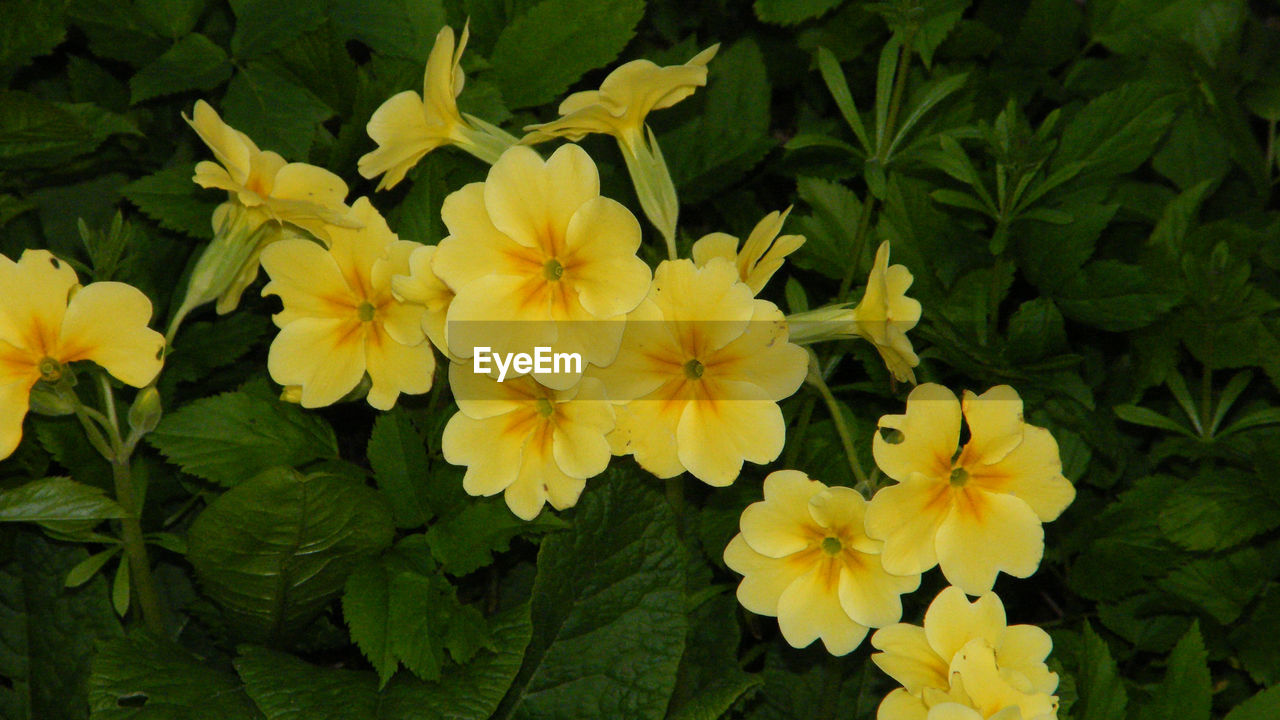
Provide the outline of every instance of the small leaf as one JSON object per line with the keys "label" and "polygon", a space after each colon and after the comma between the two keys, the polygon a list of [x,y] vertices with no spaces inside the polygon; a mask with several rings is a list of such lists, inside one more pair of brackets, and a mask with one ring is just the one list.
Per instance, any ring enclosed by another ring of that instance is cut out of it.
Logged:
{"label": "small leaf", "polygon": [[1124,720],[1127,696],[1116,666],[1105,641],[1096,634],[1086,622],[1083,634],[1083,650],[1080,660],[1080,667],[1076,674],[1079,697],[1072,710],[1073,717],[1079,720]]}
{"label": "small leaf", "polygon": [[142,69],[129,81],[132,105],[160,96],[191,90],[210,90],[220,85],[231,76],[232,66],[224,50],[200,33],[193,33],[180,39],[168,51]]}
{"label": "small leaf", "polygon": [[1134,405],[1126,404],[1116,406],[1112,409],[1120,419],[1137,424],[1172,431],[1193,438],[1197,437],[1191,430],[1168,418],[1150,409]]}
{"label": "small leaf", "polygon": [[27,522],[42,523],[72,521],[118,519],[127,517],[128,513],[112,499],[108,498],[100,488],[78,483],[68,478],[55,477],[32,481],[10,490],[0,491],[0,522]]}
{"label": "small leaf", "polygon": [[112,604],[117,614],[122,618],[126,616],[130,605],[131,588],[130,567],[128,555],[122,555],[116,571],[112,585]]}
{"label": "small leaf", "polygon": [[121,547],[117,546],[90,556],[72,568],[67,574],[64,585],[69,588],[79,587],[88,581],[101,570],[105,563],[121,551]]}

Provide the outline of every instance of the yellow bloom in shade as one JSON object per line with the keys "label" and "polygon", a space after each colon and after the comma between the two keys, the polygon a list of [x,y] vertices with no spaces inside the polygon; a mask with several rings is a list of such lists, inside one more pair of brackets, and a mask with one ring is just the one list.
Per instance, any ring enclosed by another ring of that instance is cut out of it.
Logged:
{"label": "yellow bloom in shade", "polygon": [[599,381],[588,377],[566,390],[552,390],[527,377],[500,382],[471,370],[470,364],[455,363],[450,366],[450,385],[459,409],[443,430],[442,449],[447,462],[468,467],[462,484],[470,495],[489,496],[502,492],[511,512],[528,521],[536,517],[546,502],[559,511],[575,505],[588,479],[606,470],[611,454],[606,436],[614,425],[614,412]]}
{"label": "yellow bloom in shade", "polygon": [[261,292],[279,296],[285,308],[272,319],[281,330],[269,349],[268,368],[274,380],[284,386],[300,386],[299,404],[311,408],[332,404],[358,386],[367,371],[371,384],[367,398],[371,406],[384,410],[392,408],[400,393],[418,394],[430,390],[435,364],[430,343],[426,343],[422,325],[423,306],[398,301],[391,292],[392,276],[409,273],[409,257],[420,244],[399,240],[366,198],[358,199],[352,210],[363,226],[359,229],[333,228],[329,249],[304,239],[282,240],[265,249],[261,261],[271,279]]}
{"label": "yellow bloom in shade", "polygon": [[[446,197],[440,214],[451,235],[441,241],[430,264],[436,276],[456,293],[447,311],[449,350],[460,358],[471,358],[475,347],[490,347],[494,353],[532,353],[535,347],[548,347],[559,353],[579,353],[584,363],[600,366],[612,362],[618,351],[625,315],[640,303],[650,286],[651,270],[636,254],[641,236],[639,224],[629,210],[617,202],[599,195],[599,179],[594,161],[577,145],[564,145],[545,162],[530,147],[512,147],[493,165],[484,183],[472,183]],[[581,373],[533,373],[542,384],[565,390],[576,383]]]}
{"label": "yellow bloom in shade", "polygon": [[672,477],[686,470],[709,485],[726,486],[735,480],[744,461],[764,464],[779,457],[786,429],[777,402],[795,393],[806,375],[808,360],[805,350],[788,342],[783,314],[770,302],[753,298],[751,289],[739,281],[736,267],[718,257],[699,269],[689,260],[665,261],[659,265],[647,299],[628,316],[621,349],[614,364],[594,372],[605,381],[609,399],[626,405],[618,410],[618,428],[611,440],[618,454],[632,453],[641,466],[660,477]]}
{"label": "yellow bloom in shade", "polygon": [[872,661],[903,686],[887,695],[879,708],[878,720],[921,720],[943,718],[980,718],[1041,719],[1054,717],[1059,703],[1054,695],[1059,679],[1044,663],[1053,646],[1049,634],[1032,625],[1007,625],[1003,604],[995,593],[987,593],[971,604],[960,589],[950,586],[937,596],[926,612],[923,627],[901,623],[884,627],[874,634],[870,643],[881,652],[872,655]]}
{"label": "yellow bloom in shade", "polygon": [[736,593],[743,606],[753,613],[777,617],[784,638],[794,647],[805,647],[819,637],[832,655],[844,655],[858,647],[870,627],[880,627],[899,621],[902,611],[900,595],[918,588],[920,575],[894,576],[885,571],[879,560],[881,543],[867,537],[862,527],[866,500],[852,488],[827,486],[796,470],[784,470],[771,473],[764,481],[764,500],[748,506],[740,518],[741,531],[726,547],[723,558],[730,569],[745,576]]}
{"label": "yellow bloom in shade", "polygon": [[[998,386],[979,396],[966,390],[962,405],[948,389],[934,384],[923,384],[909,394],[905,415],[883,415],[873,441],[873,454],[881,470],[899,483],[882,489],[871,499],[866,519],[868,535],[885,541],[883,560],[887,569],[896,573],[923,572],[938,564],[948,581],[973,596],[990,591],[1000,571],[1025,578],[1036,572],[1043,554],[1043,523],[1056,519],[1075,497],[1075,489],[1062,473],[1058,447],[1049,430],[1024,423],[1022,400],[1010,386]],[[969,426],[970,439],[957,455],[962,413]]]}
{"label": "yellow bloom in shade", "polygon": [[136,288],[119,282],[96,282],[80,288],[75,270],[45,250],[26,250],[17,263],[0,254],[0,361],[0,459],[13,453],[21,440],[23,420],[28,411],[30,392],[37,382],[58,383],[68,375],[66,364],[91,360],[120,381],[136,387],[148,386],[160,371],[165,340],[161,334],[148,328],[152,312],[151,301]]}
{"label": "yellow bloom in shade", "polygon": [[453,29],[447,26],[439,31],[428,59],[424,75],[423,92],[405,91],[391,97],[373,113],[367,125],[367,133],[378,144],[378,148],[358,159],[358,170],[363,177],[371,179],[382,174],[377,190],[391,189],[428,153],[442,146],[452,144],[490,163],[494,162],[504,149],[517,142],[515,138],[488,123],[459,111],[456,100],[463,88],[466,77],[459,64],[469,36],[469,28],[465,27],[456,45]]}
{"label": "yellow bloom in shade", "polygon": [[736,265],[741,279],[758,295],[771,277],[781,268],[785,257],[799,249],[806,242],[802,235],[778,236],[791,208],[784,211],[769,213],[755,226],[739,253],[737,237],[723,233],[711,233],[696,241],[692,248],[693,261],[701,268],[713,257],[721,257]]}
{"label": "yellow bloom in shade", "polygon": [[415,249],[409,258],[409,274],[397,275],[392,278],[392,291],[399,300],[423,306],[422,327],[426,335],[442,353],[449,354],[446,335],[446,319],[448,308],[454,297],[453,291],[434,274],[431,264],[437,250],[437,246],[423,246]]}

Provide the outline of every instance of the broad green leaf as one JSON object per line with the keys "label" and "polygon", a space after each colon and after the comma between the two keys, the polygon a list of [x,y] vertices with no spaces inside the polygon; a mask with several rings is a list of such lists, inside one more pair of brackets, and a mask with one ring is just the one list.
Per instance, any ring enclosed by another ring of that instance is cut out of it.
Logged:
{"label": "broad green leaf", "polygon": [[842,657],[807,656],[790,648],[781,649],[775,644],[766,656],[762,674],[764,685],[759,694],[759,701],[751,704],[750,710],[745,716],[747,720],[794,720],[798,718],[815,718],[834,711],[840,713],[837,717],[860,718],[874,718],[881,698],[867,685],[878,680],[878,669],[861,656],[849,655]]}
{"label": "broad green leaf", "polygon": [[427,530],[426,537],[434,557],[449,574],[460,577],[492,564],[494,553],[505,551],[513,538],[522,535],[546,532],[567,527],[565,522],[549,512],[545,512],[533,521],[525,521],[515,516],[500,498],[474,499],[460,511],[442,519]]}
{"label": "broad green leaf", "polygon": [[228,486],[235,485],[268,468],[283,465],[298,466],[313,460],[337,457],[337,441],[331,427],[319,415],[308,413],[294,405],[240,391],[227,393],[193,402],[164,417],[159,426],[148,438],[166,457],[189,473]]}
{"label": "broad green leaf", "polygon": [[167,51],[154,61],[142,68],[130,81],[131,103],[136,104],[160,96],[190,90],[211,90],[226,81],[231,76],[232,66],[224,50],[200,33],[192,33],[179,40]]}
{"label": "broad green leaf", "polygon": [[203,239],[212,239],[212,215],[217,203],[207,199],[210,195],[193,182],[194,164],[184,163],[167,168],[135,180],[122,188],[123,195],[147,215],[158,222],[162,227]]}
{"label": "broad green leaf", "polygon": [[94,150],[109,137],[116,134],[138,134],[137,128],[125,118],[88,103],[54,103],[24,92],[0,90],[0,171],[55,166]]}
{"label": "broad green leaf", "polygon": [[0,522],[18,522],[51,523],[73,521],[116,519],[127,517],[126,511],[97,487],[82,484],[65,477],[54,477],[29,482],[16,488],[0,492]]}
{"label": "broad green leaf", "polygon": [[[544,720],[621,717],[660,720],[664,715],[682,654],[687,623],[684,608],[684,562],[670,506],[636,477],[614,470],[594,480],[581,499],[573,515],[573,529],[544,539],[538,557],[538,574],[533,593],[534,634],[519,675],[499,717]],[[618,667],[628,668],[625,674],[616,673]]]}
{"label": "broad green leaf", "polygon": [[342,599],[343,616],[349,628],[351,638],[371,664],[378,676],[379,687],[383,687],[398,669],[399,661],[392,649],[391,637],[402,629],[392,627],[390,621],[390,584],[387,569],[381,563],[365,565],[351,574],[347,579]]}
{"label": "broad green leaf", "polygon": [[389,507],[377,493],[356,480],[322,473],[308,477],[286,468],[265,472],[225,492],[198,516],[188,535],[189,558],[206,595],[217,601],[241,637],[264,640],[287,637],[300,630],[340,593],[350,572],[390,544],[394,529]]}
{"label": "broad green leaf", "polygon": [[[336,32],[348,38],[359,40],[380,54],[414,61],[421,65],[425,64],[438,32],[446,21],[444,3],[439,0],[333,0],[329,15]],[[455,28],[455,39],[462,29],[460,24]]]}
{"label": "broad green leaf", "polygon": [[1274,686],[1260,692],[1242,703],[1228,713],[1224,720],[1271,720],[1280,714],[1280,686]]}
{"label": "broad green leaf", "polygon": [[438,508],[433,507],[429,484],[445,480],[431,476],[429,472],[430,463],[425,446],[425,439],[414,427],[407,413],[400,407],[379,416],[375,422],[367,448],[367,454],[380,490],[389,500],[395,516],[397,526],[402,528],[419,527],[432,518]]}
{"label": "broad green leaf", "polygon": [[1079,698],[1071,711],[1075,720],[1124,720],[1127,696],[1116,666],[1106,642],[1094,632],[1091,626],[1086,622],[1083,634],[1083,651],[1080,657],[1080,666],[1075,674]]}
{"label": "broad green leaf", "polygon": [[737,601],[730,590],[710,598],[691,613],[689,631],[677,676],[677,681],[666,716],[668,720],[719,720],[737,701],[761,686],[764,680],[758,675],[745,672],[738,665],[739,630],[736,611]]}
{"label": "broad green leaf", "polygon": [[1280,587],[1273,582],[1247,616],[1237,621],[1232,629],[1229,637],[1235,655],[1254,681],[1265,687],[1280,683],[1280,656],[1275,653],[1274,628],[1280,626]]}
{"label": "broad green leaf", "polygon": [[1144,707],[1139,717],[1154,720],[1177,717],[1181,720],[1209,720],[1212,700],[1211,679],[1208,666],[1208,658],[1198,622],[1194,622],[1170,655],[1164,679],[1153,695],[1153,702]]}
{"label": "broad green leaf", "polygon": [[117,0],[74,0],[67,5],[68,19],[87,35],[90,49],[98,56],[124,61],[136,67],[144,65],[164,52],[172,43],[173,37],[160,33],[151,19],[139,11],[137,3]]}
{"label": "broad green leaf", "polygon": [[66,31],[64,12],[69,0],[33,0],[29,2],[18,2],[7,5],[5,11],[5,21],[0,24],[0,82],[7,83],[11,75],[33,58],[49,53],[64,39]]}
{"label": "broad green leaf", "polygon": [[68,572],[87,557],[83,549],[49,541],[33,531],[0,527],[0,623],[0,715],[9,720],[45,720],[87,717],[86,687],[96,643],[122,636],[122,629],[111,611],[105,582],[99,577],[76,589],[64,588],[64,579]]}
{"label": "broad green leaf", "polygon": [[1021,362],[1038,359],[1065,350],[1067,346],[1067,337],[1062,316],[1051,299],[1042,297],[1022,303],[1010,318],[1007,339],[1007,353],[1012,361]]}
{"label": "broad green leaf", "polygon": [[325,19],[327,7],[325,2],[279,2],[275,0],[231,0],[230,4],[236,15],[235,31],[231,39],[231,53],[238,60],[243,61],[264,55],[318,26]]}
{"label": "broad green leaf", "polygon": [[1091,263],[1075,276],[1056,300],[1064,316],[1101,329],[1116,332],[1133,330],[1147,326],[1180,301],[1181,293],[1176,290],[1162,286],[1142,267],[1111,260],[1101,260]]}
{"label": "broad green leaf", "polygon": [[[174,341],[172,348],[166,356],[160,387],[163,396],[167,397],[166,384],[197,382],[211,383],[215,372],[234,363],[252,350],[274,327],[268,317],[247,313],[234,313],[211,320],[184,323]],[[332,455],[326,452],[322,457]]]}
{"label": "broad green leaf", "polygon": [[1088,166],[1081,173],[1081,177],[1123,174],[1134,170],[1149,158],[1173,120],[1178,99],[1160,86],[1134,83],[1096,97],[1065,122],[1053,165],[1057,169],[1068,163],[1084,163]]}
{"label": "broad green leaf", "polygon": [[504,98],[512,109],[543,104],[560,95],[586,72],[614,61],[633,36],[636,25],[644,13],[644,0],[619,0],[609,3],[601,3],[594,0],[543,0],[506,27],[498,38],[491,57],[494,74]]}
{"label": "broad green leaf", "polygon": [[217,669],[182,647],[139,631],[128,638],[121,638],[105,643],[94,658],[89,683],[90,720],[168,720],[186,717],[208,717],[223,720],[258,720],[262,717],[244,691],[238,677],[228,670]]}
{"label": "broad green leaf", "polygon": [[850,264],[860,265],[866,249],[851,247],[862,210],[862,204],[854,193],[842,184],[819,179],[802,177],[798,180],[797,189],[799,196],[812,210],[811,215],[799,216],[794,220],[799,232],[805,236],[806,242],[793,257],[796,265],[837,279],[842,278]]}
{"label": "broad green leaf", "polygon": [[1208,614],[1223,625],[1228,625],[1236,620],[1247,605],[1266,583],[1270,569],[1261,553],[1255,548],[1247,546],[1227,555],[1209,557],[1182,564],[1157,582],[1160,588]]}
{"label": "broad green leaf", "polygon": [[231,80],[222,104],[225,121],[254,140],[261,149],[276,151],[291,161],[307,161],[314,136],[320,123],[333,115],[334,111],[312,93],[265,64],[251,62],[243,67]]}
{"label": "broad green leaf", "polygon": [[190,32],[196,25],[208,4],[209,0],[148,0],[144,2],[135,2],[134,6],[140,17],[150,24],[155,31],[166,37],[178,39]]}
{"label": "broad green leaf", "polygon": [[1200,183],[1180,194],[1166,205],[1160,219],[1148,240],[1148,244],[1159,247],[1175,256],[1184,250],[1187,236],[1201,207],[1213,184],[1210,180]]}
{"label": "broad green leaf", "polygon": [[821,16],[832,10],[844,2],[844,0],[755,0],[753,7],[756,15],[761,21],[781,25],[792,25]]}
{"label": "broad green leaf", "polygon": [[1230,468],[1221,468],[1200,475],[1173,490],[1165,504],[1159,511],[1159,524],[1162,531],[1172,542],[1192,550],[1219,550],[1231,547],[1280,526],[1280,500],[1257,475]]}
{"label": "broad green leaf", "polygon": [[269,720],[475,720],[488,720],[515,676],[530,636],[528,606],[522,605],[491,618],[495,651],[483,651],[467,664],[446,669],[437,683],[420,681],[402,673],[391,680],[385,689],[378,691],[378,678],[372,673],[312,666],[290,655],[252,646],[244,646],[235,664],[250,696]]}

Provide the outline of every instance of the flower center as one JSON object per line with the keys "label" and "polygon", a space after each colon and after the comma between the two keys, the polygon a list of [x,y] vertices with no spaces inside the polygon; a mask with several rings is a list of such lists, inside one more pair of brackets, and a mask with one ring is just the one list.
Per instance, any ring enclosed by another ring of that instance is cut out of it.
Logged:
{"label": "flower center", "polygon": [[843,548],[842,542],[837,537],[827,537],[822,540],[821,546],[823,551],[830,556],[834,556],[842,552]]}
{"label": "flower center", "polygon": [[950,484],[954,487],[959,488],[965,486],[969,480],[970,476],[968,472],[962,467],[955,467],[950,474]]}
{"label": "flower center", "polygon": [[545,262],[543,268],[543,274],[545,279],[550,282],[559,281],[563,275],[564,271],[563,265],[557,260],[553,258]]}
{"label": "flower center", "polygon": [[357,314],[361,322],[369,322],[373,321],[375,315],[376,309],[372,303],[365,301],[360,304],[357,308]]}
{"label": "flower center", "polygon": [[690,380],[695,380],[699,379],[703,376],[705,369],[704,365],[697,359],[691,359],[684,364],[683,369],[686,378]]}
{"label": "flower center", "polygon": [[554,406],[546,397],[539,397],[535,402],[535,408],[538,414],[543,418],[548,418],[554,413]]}
{"label": "flower center", "polygon": [[56,383],[63,377],[63,367],[61,363],[54,358],[46,356],[38,363],[38,370],[40,374],[41,380],[50,383]]}

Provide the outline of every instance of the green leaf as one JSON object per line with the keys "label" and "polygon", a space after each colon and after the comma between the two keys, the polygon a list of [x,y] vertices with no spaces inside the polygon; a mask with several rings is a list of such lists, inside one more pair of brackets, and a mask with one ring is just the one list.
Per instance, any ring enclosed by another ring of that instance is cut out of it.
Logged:
{"label": "green leaf", "polygon": [[0,715],[9,720],[43,720],[57,718],[83,718],[86,714],[86,687],[96,643],[121,636],[121,629],[110,608],[105,582],[99,577],[72,591],[63,587],[66,574],[88,555],[80,548],[49,541],[33,531],[5,528],[0,531],[0,650]]}
{"label": "green leaf", "polygon": [[67,588],[79,587],[93,578],[109,560],[122,550],[122,546],[117,546],[90,556],[71,569],[67,574],[64,584]]}
{"label": "green leaf", "polygon": [[284,465],[298,466],[313,460],[338,457],[337,441],[332,429],[320,416],[308,413],[295,405],[242,392],[226,393],[190,403],[164,418],[148,440],[170,460],[189,473],[226,486],[232,486],[268,468]]}
{"label": "green leaf", "polygon": [[1177,717],[1181,720],[1209,720],[1212,696],[1211,679],[1207,662],[1208,658],[1198,622],[1193,622],[1192,626],[1178,643],[1170,655],[1164,679],[1153,695],[1153,702],[1143,708],[1140,717],[1155,720]]}
{"label": "green leaf", "polygon": [[[851,94],[847,80],[838,60],[826,47],[818,47],[816,58],[820,72],[839,110],[860,143],[866,155],[873,155],[874,149]],[[757,2],[757,12],[759,12],[759,2]]]}
{"label": "green leaf", "polygon": [[1245,547],[1228,555],[1204,558],[1180,565],[1157,583],[1161,589],[1203,611],[1223,625],[1228,625],[1237,619],[1245,607],[1262,588],[1267,581],[1270,568],[1260,552],[1254,547]]}
{"label": "green leaf", "polygon": [[236,15],[235,31],[231,39],[231,53],[239,60],[246,60],[264,55],[320,25],[325,19],[327,7],[325,2],[279,2],[275,0],[231,0],[230,4]]}
{"label": "green leaf", "polygon": [[351,638],[373,666],[379,677],[379,687],[383,687],[398,669],[399,661],[392,649],[391,638],[396,632],[403,632],[403,628],[393,628],[390,622],[390,586],[387,568],[380,563],[362,567],[351,574],[347,579],[342,599],[343,615],[349,627]]}
{"label": "green leaf", "polygon": [[586,72],[613,61],[633,37],[636,25],[644,14],[644,0],[619,0],[609,3],[601,3],[594,0],[543,0],[506,27],[498,38],[491,57],[494,74],[505,100],[512,109],[544,104],[560,95]]}
{"label": "green leaf", "polygon": [[232,66],[224,50],[200,33],[193,33],[182,38],[156,60],[145,66],[130,80],[131,103],[136,104],[159,96],[191,90],[210,90],[220,85],[231,76]]}
{"label": "green leaf", "polygon": [[162,227],[203,239],[211,239],[213,235],[211,217],[216,206],[215,202],[207,200],[208,194],[193,182],[194,163],[175,165],[131,182],[122,188],[122,194],[144,213],[159,223]]}
{"label": "green leaf", "polygon": [[185,323],[175,339],[173,349],[166,355],[161,387],[162,396],[167,396],[165,383],[210,382],[215,371],[233,364],[252,350],[274,327],[268,317],[246,313],[234,313],[211,320]]}
{"label": "green leaf", "polygon": [[531,522],[515,517],[500,498],[476,499],[458,512],[447,517],[433,525],[426,533],[427,541],[435,558],[449,574],[460,577],[492,564],[494,553],[505,551],[513,538],[527,534],[541,533],[568,527],[565,522],[547,511]]}
{"label": "green leaf", "polygon": [[1113,410],[1119,419],[1136,424],[1170,431],[1192,438],[1197,437],[1190,429],[1173,420],[1150,409],[1135,405],[1125,404],[1115,406]]}
{"label": "green leaf", "polygon": [[753,6],[756,15],[761,21],[781,25],[792,25],[824,15],[844,2],[844,0],[756,0]]}
{"label": "green leaf", "polygon": [[330,13],[330,20],[338,32],[348,38],[358,40],[382,55],[407,59],[425,65],[437,34],[446,21],[445,5],[439,0],[334,0]]}
{"label": "green leaf", "polygon": [[312,93],[265,64],[249,63],[236,74],[229,85],[222,104],[226,122],[250,137],[263,149],[276,151],[291,161],[306,161],[319,124],[333,115],[334,111]]}
{"label": "green leaf", "polygon": [[1280,714],[1280,686],[1275,686],[1262,691],[1242,703],[1228,713],[1224,720],[1271,720]]}
{"label": "green leaf", "polygon": [[287,637],[304,628],[342,589],[349,573],[390,544],[394,530],[390,509],[377,493],[356,480],[324,474],[307,477],[286,468],[265,472],[223,494],[196,518],[188,535],[189,558],[206,594],[219,603],[242,637],[264,639]]}
{"label": "green leaf", "polygon": [[11,75],[33,58],[47,54],[63,41],[66,33],[64,12],[69,0],[33,0],[29,2],[12,3],[5,7],[5,22],[0,25],[0,82],[7,84]]}
{"label": "green leaf", "polygon": [[1192,550],[1219,550],[1231,547],[1280,526],[1280,503],[1266,484],[1253,474],[1230,468],[1221,468],[1208,473],[1199,474],[1196,478],[1175,488],[1159,512],[1159,527],[1172,542]]}
{"label": "green leaf", "polygon": [[1178,100],[1165,89],[1152,84],[1126,84],[1113,91],[1097,96],[1066,122],[1053,164],[1054,169],[1076,162],[1088,164],[1079,177],[1122,174],[1134,170],[1149,158],[1174,118]]}
{"label": "green leaf", "polygon": [[690,618],[689,634],[677,676],[677,680],[666,716],[668,720],[719,720],[739,700],[761,686],[764,680],[758,675],[744,672],[738,666],[738,650],[740,638],[736,609],[737,600],[730,592],[714,596],[695,609]]}
{"label": "green leaf", "polygon": [[54,477],[29,482],[16,488],[0,492],[0,522],[28,522],[39,523],[115,519],[124,518],[129,514],[99,488],[78,483],[66,477]]}
{"label": "green leaf", "polygon": [[1229,637],[1236,656],[1243,667],[1256,682],[1263,686],[1271,686],[1280,682],[1280,655],[1275,652],[1275,628],[1280,626],[1280,586],[1273,583],[1247,616],[1238,621],[1232,629]]}
{"label": "green leaf", "polygon": [[812,210],[812,214],[798,217],[794,220],[800,233],[805,236],[806,242],[793,257],[796,265],[838,279],[842,279],[850,262],[860,264],[863,248],[852,248],[851,244],[862,209],[862,204],[854,193],[842,184],[819,179],[802,177],[797,182],[798,195]]}
{"label": "green leaf", "polygon": [[262,717],[244,691],[238,677],[233,673],[212,667],[182,647],[140,631],[127,638],[121,638],[105,643],[94,658],[89,683],[89,704],[92,720],[167,720],[185,717],[208,717],[220,720],[258,720]]}
{"label": "green leaf", "polygon": [[499,613],[492,621],[495,651],[483,651],[470,663],[445,669],[439,682],[423,682],[403,674],[396,676],[379,692],[377,677],[372,673],[312,666],[290,655],[256,647],[244,646],[235,664],[249,694],[269,720],[475,720],[488,720],[515,676],[531,633],[527,605]]}
{"label": "green leaf", "polygon": [[116,134],[138,134],[137,127],[125,118],[88,103],[53,103],[24,92],[0,90],[0,171],[55,166],[94,150],[109,137]]}
{"label": "green leaf", "polygon": [[[629,474],[613,470],[594,480],[575,510],[572,530],[551,536],[542,542],[533,594],[534,636],[504,712],[497,716],[537,720],[595,718],[661,719],[664,715],[682,653],[687,621],[684,612],[684,563],[670,506],[654,491]],[[623,675],[615,672],[620,666],[628,669]]]}
{"label": "green leaf", "polygon": [[367,454],[380,490],[389,500],[394,512],[397,526],[403,528],[422,526],[435,515],[428,485],[443,479],[431,477],[428,471],[430,464],[425,445],[425,439],[414,427],[407,412],[399,407],[377,417],[368,443]]}
{"label": "green leaf", "polygon": [[1062,316],[1051,299],[1042,297],[1023,303],[1010,318],[1008,330],[1007,353],[1010,359],[1015,362],[1024,362],[1039,359],[1067,349],[1067,337]]}
{"label": "green leaf", "polygon": [[1116,666],[1106,642],[1094,632],[1090,624],[1086,622],[1083,633],[1083,651],[1080,658],[1080,666],[1075,676],[1080,697],[1072,708],[1072,716],[1077,720],[1124,720],[1127,696]]}
{"label": "green leaf", "polygon": [[1086,266],[1081,273],[1075,275],[1056,300],[1063,314],[1072,319],[1101,329],[1116,332],[1130,331],[1150,325],[1161,315],[1175,306],[1182,299],[1179,291],[1161,286],[1143,267],[1111,260],[1098,260]]}

